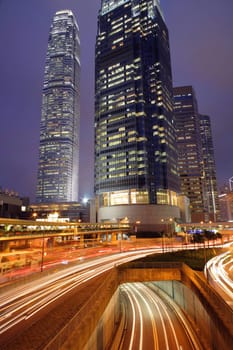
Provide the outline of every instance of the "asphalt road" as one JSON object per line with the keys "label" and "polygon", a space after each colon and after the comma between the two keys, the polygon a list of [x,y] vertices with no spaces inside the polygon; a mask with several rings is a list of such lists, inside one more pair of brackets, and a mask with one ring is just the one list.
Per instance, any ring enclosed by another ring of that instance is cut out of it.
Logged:
{"label": "asphalt road", "polygon": [[145,251],[124,252],[112,255],[100,257],[72,266],[47,276],[42,274],[36,279],[28,283],[13,287],[5,291],[1,290],[0,319],[0,350],[2,344],[6,343],[16,335],[25,330],[28,326],[42,317],[44,313],[53,307],[55,303],[61,303],[63,298],[69,293],[105,272],[111,269],[117,264],[124,263],[146,255],[155,252],[155,250],[143,250]]}
{"label": "asphalt road", "polygon": [[215,257],[208,261],[205,267],[205,274],[208,281],[227,303],[233,308],[233,257],[230,249],[229,251]]}
{"label": "asphalt road", "polygon": [[121,289],[126,310],[126,319],[125,330],[121,350],[151,350],[193,350],[202,349],[192,328],[182,313],[172,301],[167,302],[167,300],[163,299],[154,292],[152,283],[149,284],[143,283],[122,284]]}

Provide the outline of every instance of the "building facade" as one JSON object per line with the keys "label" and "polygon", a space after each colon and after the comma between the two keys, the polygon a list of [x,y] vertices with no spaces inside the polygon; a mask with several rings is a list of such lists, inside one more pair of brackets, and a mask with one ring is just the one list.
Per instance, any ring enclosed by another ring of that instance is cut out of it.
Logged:
{"label": "building facade", "polygon": [[40,130],[39,160],[37,182],[36,199],[36,203],[65,202],[78,201],[79,144],[80,105],[79,101],[80,93],[80,50],[79,29],[75,18],[73,14],[69,9],[55,13],[50,30],[46,60],[42,100],[42,112]]}
{"label": "building facade", "polygon": [[204,173],[205,187],[205,198],[206,202],[207,210],[209,217],[208,219],[212,221],[218,221],[220,218],[220,213],[218,193],[217,185],[216,170],[214,151],[211,123],[210,117],[206,115],[199,115],[200,123],[200,130],[202,150],[203,160]]}
{"label": "building facade", "polygon": [[181,183],[181,192],[190,199],[191,217],[192,222],[196,222],[205,221],[207,218],[207,210],[204,198],[204,176],[202,149],[199,120],[198,107],[195,92],[191,86],[174,87],[174,110],[176,123],[177,135],[178,161],[179,172]]}
{"label": "building facade", "polygon": [[192,222],[209,221],[216,221],[219,217],[219,211],[217,187],[216,172],[210,117],[204,115],[200,115],[198,111],[198,106],[195,92],[192,86],[174,87],[174,110],[176,123],[177,135],[178,162],[181,185],[181,193],[190,199],[191,219]]}
{"label": "building facade", "polygon": [[30,218],[29,202],[29,198],[25,197],[20,197],[17,192],[6,190],[8,189],[2,189],[0,186],[0,218],[16,218],[21,219]]}
{"label": "building facade", "polygon": [[75,202],[65,202],[63,203],[38,203],[30,205],[31,213],[32,218],[47,221],[52,221],[52,220],[56,221],[79,222],[90,222],[90,204],[88,201],[86,204]]}
{"label": "building facade", "polygon": [[220,216],[221,221],[225,221],[225,222],[229,221],[233,221],[233,192],[228,192],[230,193],[223,193],[219,195]]}
{"label": "building facade", "polygon": [[[99,13],[96,46],[95,71],[95,192],[100,210],[99,220],[111,220],[114,210],[118,212],[117,220],[121,219],[124,211],[124,206],[132,206],[135,213],[135,205],[161,205],[173,207],[177,206],[177,193],[179,189],[179,181],[177,169],[177,157],[174,119],[173,114],[173,93],[168,30],[166,26],[158,0],[102,0],[102,6]],[[119,205],[123,208],[121,212]]]}

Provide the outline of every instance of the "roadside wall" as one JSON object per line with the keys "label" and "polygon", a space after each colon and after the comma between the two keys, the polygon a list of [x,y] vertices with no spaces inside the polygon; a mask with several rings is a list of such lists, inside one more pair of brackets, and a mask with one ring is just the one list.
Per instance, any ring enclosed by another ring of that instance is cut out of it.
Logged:
{"label": "roadside wall", "polygon": [[121,325],[121,307],[118,288],[121,283],[128,282],[149,282],[153,281],[157,288],[158,292],[163,291],[173,299],[184,311],[196,329],[205,350],[228,350],[232,348],[233,340],[233,311],[209,285],[204,278],[183,264],[174,264],[174,269],[171,268],[171,264],[165,264],[162,268],[162,262],[158,267],[133,264],[133,269],[127,263],[127,268],[122,267],[113,269],[104,275],[102,283],[98,285],[94,294],[87,300],[79,311],[44,349],[49,350],[102,350],[113,349],[110,344],[113,339],[119,324]]}
{"label": "roadside wall", "polygon": [[114,330],[113,328],[118,317],[118,310],[119,304],[117,300],[118,296],[117,290],[119,285],[118,280],[118,274],[116,268],[104,274],[103,282],[97,286],[94,294],[85,301],[77,314],[68,322],[64,328],[59,331],[56,335],[44,349],[45,350],[87,350],[104,349],[105,344],[109,342]]}
{"label": "roadside wall", "polygon": [[83,350],[91,350],[110,349],[110,345],[112,341],[113,337],[117,330],[119,325],[121,316],[120,310],[119,291],[119,287],[111,299],[98,324]]}
{"label": "roadside wall", "polygon": [[164,291],[170,298],[174,300],[177,305],[182,309],[193,326],[199,337],[199,339],[205,350],[206,349],[215,349],[211,347],[210,334],[210,321],[209,316],[207,312],[201,303],[193,292],[187,287],[179,281],[159,281],[153,282],[157,293],[163,296]]}

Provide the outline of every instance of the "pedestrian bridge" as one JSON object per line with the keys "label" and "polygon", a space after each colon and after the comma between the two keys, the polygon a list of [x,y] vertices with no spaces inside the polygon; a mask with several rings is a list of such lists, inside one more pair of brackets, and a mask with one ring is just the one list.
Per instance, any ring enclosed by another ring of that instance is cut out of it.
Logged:
{"label": "pedestrian bridge", "polygon": [[24,220],[0,218],[0,251],[5,252],[9,252],[12,244],[20,245],[24,242],[25,247],[31,246],[32,247],[35,241],[41,240],[41,242],[49,240],[52,246],[57,239],[61,239],[65,242],[71,242],[72,240],[82,248],[89,244],[98,244],[103,240],[109,240],[109,242],[116,242],[118,238],[122,239],[123,234],[128,234],[131,229],[130,225],[125,223],[121,224],[115,223],[108,224],[102,223],[92,223],[70,222],[52,222],[40,220]]}

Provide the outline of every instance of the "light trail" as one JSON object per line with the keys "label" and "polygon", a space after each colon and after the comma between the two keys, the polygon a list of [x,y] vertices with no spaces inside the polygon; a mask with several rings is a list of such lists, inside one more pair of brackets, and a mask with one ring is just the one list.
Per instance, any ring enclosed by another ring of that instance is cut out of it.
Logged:
{"label": "light trail", "polygon": [[219,293],[223,296],[225,300],[228,304],[232,304],[233,300],[233,282],[228,272],[232,271],[233,265],[233,260],[230,252],[226,252],[224,253],[219,255],[213,258],[207,262],[204,272],[207,279],[215,288],[218,287],[218,289]]}
{"label": "light trail", "polygon": [[170,298],[169,299],[166,295],[166,299],[161,298],[163,297],[158,296],[156,292],[155,291],[154,286],[152,282],[147,282],[146,284],[148,287],[146,292],[150,293],[150,297],[155,300],[159,304],[160,304],[169,320],[169,321],[176,344],[177,348],[179,350],[183,348],[181,344],[180,346],[170,315],[169,317],[168,309],[172,308],[172,312],[176,314],[178,322],[180,323],[187,336],[190,340],[190,346],[194,349],[200,349],[200,345],[194,332],[192,327],[191,327],[179,306]]}
{"label": "light trail", "polygon": [[[131,328],[129,322],[126,322],[128,326],[124,337],[122,349],[125,350],[152,348],[156,350],[176,350],[189,349],[198,350],[202,349],[198,341],[194,331],[185,318],[184,314],[179,309],[177,305],[172,301],[166,302],[159,296],[155,292],[151,283],[128,283],[121,286],[121,289],[130,306],[133,316],[133,320]],[[140,326],[135,322],[136,312],[140,315]],[[139,333],[140,335],[137,343],[136,340]],[[130,335],[130,341],[128,345],[128,338]]]}
{"label": "light trail", "polygon": [[167,333],[163,316],[161,311],[163,311],[169,323],[175,342],[177,349],[180,350],[180,346],[179,346],[177,338],[170,316],[167,311],[166,308],[165,302],[153,292],[150,289],[144,285],[143,284],[144,292],[149,298],[154,305],[158,312],[160,316],[161,321],[164,334],[165,341],[166,345],[166,349],[169,350],[169,345]]}
{"label": "light trail", "polygon": [[[148,313],[150,317],[152,329],[153,335],[154,348],[157,349],[159,349],[158,338],[157,329],[153,313],[150,306],[145,297],[144,297],[142,292],[140,292],[140,284],[137,284],[138,288],[135,287],[135,284],[131,284],[131,287],[134,294],[138,294],[139,296],[142,300],[146,306]],[[163,323],[163,326],[165,329],[164,325]],[[139,303],[138,304],[139,306]],[[167,342],[166,343],[167,345]]]}
{"label": "light trail", "polygon": [[39,279],[3,293],[1,295],[0,318],[0,334],[4,333],[23,321],[27,320],[47,307],[52,303],[82,284],[99,275],[113,268],[117,264],[122,264],[155,252],[150,249],[141,251],[120,253],[106,257],[101,257],[97,259],[70,267],[66,269],[47,276],[43,276]]}
{"label": "light trail", "polygon": [[138,301],[133,293],[131,293],[130,289],[126,287],[126,289],[125,290],[128,296],[131,306],[133,314],[133,325],[131,331],[130,339],[129,350],[134,350],[135,346],[134,343],[135,339],[136,319],[136,312],[135,303],[136,305],[138,314],[139,314],[140,323],[139,330],[139,343],[137,347],[140,350],[142,350],[143,342],[143,318],[142,313],[139,302]]}

